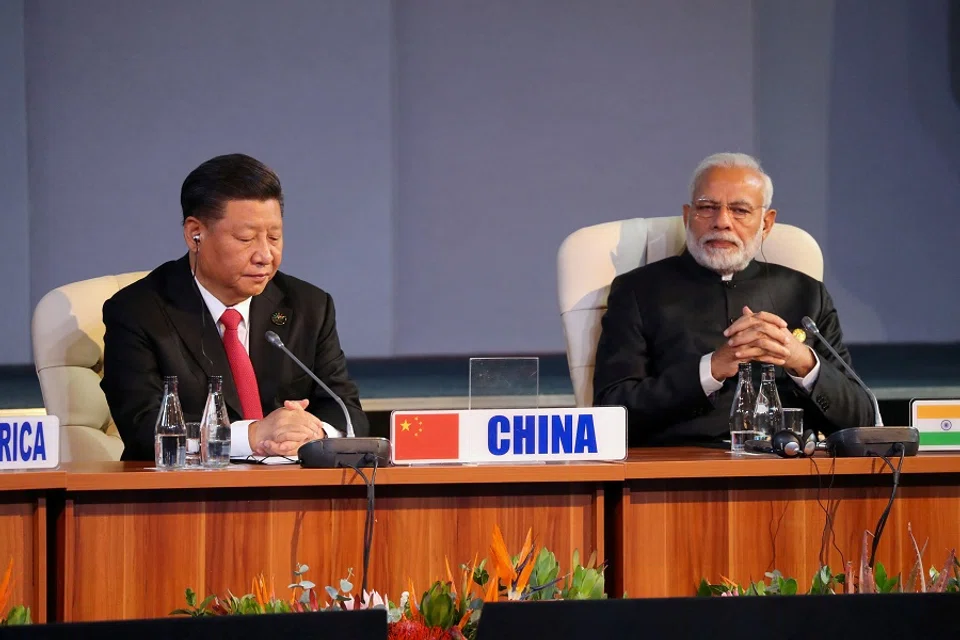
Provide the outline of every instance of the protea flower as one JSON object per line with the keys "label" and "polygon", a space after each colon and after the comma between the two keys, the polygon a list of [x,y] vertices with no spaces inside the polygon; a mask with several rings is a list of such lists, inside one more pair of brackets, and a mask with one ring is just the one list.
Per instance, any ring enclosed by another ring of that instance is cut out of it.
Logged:
{"label": "protea flower", "polygon": [[390,625],[388,632],[388,640],[461,640],[463,637],[458,628],[454,627],[446,631],[439,628],[431,628],[419,621],[405,620]]}
{"label": "protea flower", "polygon": [[363,610],[386,605],[386,600],[375,590],[370,592],[364,592],[362,599],[358,600],[351,595],[351,597],[343,601],[343,607],[347,610]]}

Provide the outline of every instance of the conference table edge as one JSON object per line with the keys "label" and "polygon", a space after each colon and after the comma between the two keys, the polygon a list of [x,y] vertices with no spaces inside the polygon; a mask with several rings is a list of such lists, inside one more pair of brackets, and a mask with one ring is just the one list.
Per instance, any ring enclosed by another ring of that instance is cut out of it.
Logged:
{"label": "conference table edge", "polygon": [[[657,480],[758,477],[794,477],[840,475],[870,475],[890,473],[890,469],[882,459],[875,457],[845,458],[816,457],[810,458],[784,459],[773,455],[755,455],[735,457],[726,452],[702,449],[700,455],[691,456],[695,447],[658,450],[633,450],[631,457],[624,464],[624,481],[641,480]],[[923,452],[918,455],[904,458],[902,469],[903,474],[927,474],[960,473],[960,453]],[[899,458],[894,458],[890,461],[896,466]]]}
{"label": "conference table edge", "polygon": [[[220,470],[157,471],[146,468],[147,463],[127,463],[87,464],[68,466],[64,486],[67,492],[138,490],[207,489],[259,487],[364,486],[364,480],[352,469],[302,469],[296,466],[234,466]],[[407,467],[382,467],[377,470],[375,482],[377,486],[416,485],[614,482],[623,482],[623,468],[621,463],[585,463],[567,464],[549,463],[505,466],[501,465],[438,465]],[[372,479],[373,469],[367,467],[363,472]]]}
{"label": "conference table edge", "polygon": [[0,492],[19,491],[54,490],[64,488],[66,473],[60,469],[31,470],[22,470],[14,469],[0,471]]}

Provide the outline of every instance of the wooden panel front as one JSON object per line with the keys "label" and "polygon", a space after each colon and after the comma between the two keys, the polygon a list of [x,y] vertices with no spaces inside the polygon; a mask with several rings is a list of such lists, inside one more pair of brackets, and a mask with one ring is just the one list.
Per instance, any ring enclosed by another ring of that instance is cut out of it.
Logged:
{"label": "wooden panel front", "polygon": [[5,616],[11,606],[22,604],[29,607],[34,622],[45,622],[47,618],[46,605],[46,573],[47,569],[46,552],[46,501],[38,492],[26,491],[9,491],[0,493],[0,578],[5,571],[11,558],[13,562],[13,586],[5,610],[0,613]]}
{"label": "wooden panel front", "polygon": [[[850,559],[858,568],[864,530],[874,531],[892,489],[891,475],[835,476],[833,489],[828,489],[829,477],[824,475],[819,492],[815,478],[752,478],[631,481],[626,484],[617,516],[617,548],[610,553],[617,559],[615,594],[620,595],[625,589],[630,597],[692,596],[701,577],[717,583],[725,576],[742,584],[764,578],[764,573],[776,569],[798,580],[801,589],[808,589],[819,564],[828,500],[839,501],[834,522],[834,539],[823,544],[823,560],[836,572]],[[960,475],[936,474],[904,475],[875,557],[892,573],[908,572],[915,556],[906,530],[909,521],[920,547],[930,538],[923,565],[941,567],[950,549],[960,544]]]}
{"label": "wooden panel front", "polygon": [[[231,590],[237,595],[249,592],[251,577],[261,571],[274,577],[278,595],[285,596],[295,562],[310,565],[307,577],[321,587],[335,583],[352,567],[357,592],[362,574],[362,538],[366,505],[365,491],[361,486],[235,489],[231,488],[170,491],[154,490],[74,493],[68,496],[69,507],[62,514],[66,548],[60,572],[65,581],[63,615],[66,620],[95,620],[163,616],[183,604],[183,591],[188,586],[202,594]],[[475,553],[487,556],[493,524],[499,524],[512,553],[518,552],[527,528],[532,527],[540,542],[554,551],[565,568],[575,547],[586,553],[603,545],[603,495],[599,483],[520,485],[377,486],[376,519],[368,585],[397,601],[411,577],[419,591],[445,575],[444,558],[449,558],[451,569],[472,561]]]}

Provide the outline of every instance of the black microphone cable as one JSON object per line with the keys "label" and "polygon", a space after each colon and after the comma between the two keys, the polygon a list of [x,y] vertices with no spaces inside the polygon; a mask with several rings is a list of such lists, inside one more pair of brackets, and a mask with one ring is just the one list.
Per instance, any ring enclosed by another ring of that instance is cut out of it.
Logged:
{"label": "black microphone cable", "polygon": [[367,487],[367,503],[363,539],[363,556],[362,561],[363,565],[360,597],[362,605],[366,603],[366,596],[368,580],[368,569],[373,537],[375,518],[375,483],[379,460],[377,456],[366,454],[362,461],[368,463],[372,461],[373,472],[369,480],[359,466],[346,462],[339,462],[341,466],[351,469],[361,477]]}
{"label": "black microphone cable", "polygon": [[874,567],[875,555],[898,489],[901,470],[905,455],[905,448],[903,443],[898,442],[893,445],[894,450],[899,449],[899,461],[896,469],[886,455],[881,455],[877,456],[891,469],[893,480],[893,484],[891,494],[887,504],[878,521],[873,537],[873,541],[868,565],[871,569]]}
{"label": "black microphone cable", "polygon": [[831,544],[840,557],[841,563],[841,570],[845,570],[846,562],[843,552],[836,543],[836,536],[834,526],[836,511],[839,506],[840,500],[835,500],[831,497],[836,475],[836,457],[831,457],[830,478],[827,490],[827,505],[823,504],[821,497],[822,485],[822,474],[815,457],[810,457],[817,474],[817,488],[816,499],[818,504],[825,515],[824,527],[821,536],[821,544],[818,558],[820,568],[827,566],[826,557],[827,544]]}

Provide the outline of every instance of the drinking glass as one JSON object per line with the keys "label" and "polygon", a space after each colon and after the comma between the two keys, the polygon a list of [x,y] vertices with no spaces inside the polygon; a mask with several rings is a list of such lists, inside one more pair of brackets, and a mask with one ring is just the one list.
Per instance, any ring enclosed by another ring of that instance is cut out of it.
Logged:
{"label": "drinking glass", "polygon": [[804,429],[803,428],[803,409],[797,408],[783,408],[783,428],[796,434],[797,436],[802,438]]}

